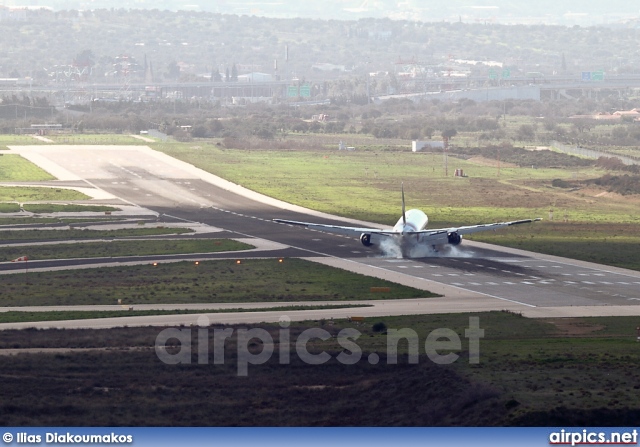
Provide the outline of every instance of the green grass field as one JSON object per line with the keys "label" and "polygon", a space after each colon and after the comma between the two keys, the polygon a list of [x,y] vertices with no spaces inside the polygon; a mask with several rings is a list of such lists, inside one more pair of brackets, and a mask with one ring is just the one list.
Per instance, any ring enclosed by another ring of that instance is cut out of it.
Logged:
{"label": "green grass field", "polygon": [[59,243],[50,245],[12,246],[0,247],[0,258],[8,261],[23,256],[28,256],[30,260],[57,259],[107,257],[139,256],[196,253],[205,253],[244,250],[255,248],[247,244],[227,239],[214,239],[170,240],[166,239],[152,240],[115,240],[100,242]]}
{"label": "green grass field", "polygon": [[[127,305],[150,303],[165,304],[179,303],[307,301],[329,300],[333,301],[428,297],[437,296],[428,292],[365,276],[297,259],[286,259],[281,263],[274,259],[260,260],[243,260],[240,265],[233,260],[201,261],[197,266],[194,262],[100,268],[55,272],[34,272],[3,275],[0,306],[116,304],[119,298]],[[390,292],[377,293],[369,291],[371,287],[390,287]]]}
{"label": "green grass field", "polygon": [[0,182],[36,181],[54,180],[55,178],[48,173],[22,157],[16,154],[6,154],[0,157]]}
{"label": "green grass field", "polygon": [[[481,221],[499,221],[525,217],[545,217],[550,207],[565,210],[573,220],[614,220],[622,222],[640,222],[635,206],[622,203],[612,203],[606,198],[597,198],[572,194],[550,187],[551,180],[555,178],[571,179],[575,177],[590,178],[600,176],[602,172],[589,168],[565,170],[557,169],[501,168],[499,178],[496,167],[482,165],[466,160],[449,157],[449,177],[444,176],[443,158],[441,154],[388,151],[359,152],[315,151],[226,150],[208,146],[205,150],[196,150],[182,144],[157,144],[155,148],[256,191],[313,209],[390,224],[395,222],[400,212],[400,185],[403,181],[408,207],[424,209],[435,225],[472,224]],[[453,173],[456,168],[463,168],[468,178],[454,178]]]}
{"label": "green grass field", "polygon": [[[77,191],[65,189],[12,186],[0,186],[0,213],[12,213],[21,211],[17,202],[52,202],[86,200],[91,198]],[[19,155],[13,154],[5,154],[0,157],[0,182],[34,182],[55,180],[55,178],[43,170]],[[116,207],[67,204],[35,203],[25,205],[24,210],[35,213],[72,212],[92,212],[115,211],[120,210]],[[143,142],[130,136],[116,135],[82,135],[74,136],[76,144],[106,144],[107,140],[113,142],[107,144],[138,144]],[[23,144],[32,144],[39,141],[29,136],[13,136],[1,135],[0,144],[18,145]]]}
{"label": "green grass field", "polygon": [[76,191],[64,189],[29,187],[14,187],[0,186],[0,202],[17,202],[60,201],[88,200],[91,198],[86,195]]}
{"label": "green grass field", "polygon": [[[48,201],[81,200],[89,199],[89,197],[79,192],[65,189],[22,187],[14,187],[0,186],[0,202]],[[19,155],[10,154],[6,154],[0,157],[0,182],[36,181],[43,181],[54,180],[54,177]],[[20,211],[16,203],[7,204],[0,203],[0,212],[15,212]],[[14,141],[9,142],[5,135],[1,142],[14,143]],[[18,137],[17,141],[23,142]]]}
{"label": "green grass field", "polygon": [[[20,211],[20,205],[17,203],[0,203],[0,213],[16,213]],[[10,223],[12,222],[8,222],[6,223]]]}
{"label": "green grass field", "polygon": [[0,134],[0,149],[2,146],[23,145],[30,145],[47,144],[29,135],[3,134]]}
{"label": "green grass field", "polygon": [[109,230],[81,229],[39,230],[35,229],[18,231],[14,230],[0,230],[0,241],[61,240],[96,239],[107,238],[116,238],[148,236],[167,235],[173,234],[175,235],[189,233],[194,230],[186,228],[176,228],[143,227],[139,228],[132,228]]}
{"label": "green grass field", "polygon": [[120,211],[120,208],[110,206],[98,205],[68,204],[59,204],[41,203],[35,204],[24,204],[24,210],[32,213],[41,214],[61,212],[73,213],[92,212]]}
{"label": "green grass field", "polygon": [[538,222],[526,228],[511,228],[494,232],[480,233],[473,236],[474,240],[526,250],[543,252],[543,253],[637,270],[640,270],[640,259],[638,255],[640,248],[640,238],[637,224],[572,223]]}
{"label": "green grass field", "polygon": [[[75,218],[70,218],[42,217],[35,215],[24,217],[0,217],[0,226],[9,225],[35,224],[58,223],[64,223],[69,224],[83,222],[103,222],[107,221],[112,222],[119,222],[125,219],[122,218],[114,217],[97,217]],[[4,204],[0,203],[0,209],[2,209],[4,205],[14,205],[18,208],[18,204]],[[13,209],[7,206],[6,209]]]}

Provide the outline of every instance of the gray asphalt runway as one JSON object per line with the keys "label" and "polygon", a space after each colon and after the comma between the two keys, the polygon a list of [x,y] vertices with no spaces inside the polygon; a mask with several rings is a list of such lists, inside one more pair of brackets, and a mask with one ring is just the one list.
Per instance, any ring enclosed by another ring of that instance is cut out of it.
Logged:
{"label": "gray asphalt runway", "polygon": [[[272,222],[273,218],[343,224],[344,220],[310,211],[308,216],[304,210],[260,196],[181,162],[143,147],[85,146],[31,146],[12,148],[66,181],[84,180],[91,186],[102,189],[126,201],[174,218],[204,223],[232,232],[237,236],[261,238],[294,248],[298,256],[311,257],[364,273],[407,279],[447,296],[439,303],[467,300],[456,304],[453,309],[474,311],[509,308],[527,312],[534,316],[561,316],[576,313],[564,312],[559,308],[572,308],[587,316],[596,313],[609,314],[616,313],[612,306],[622,312],[640,314],[640,273],[627,270],[466,241],[458,248],[445,256],[415,259],[385,258],[361,245],[357,239],[298,228]],[[436,301],[430,301],[430,310],[435,311]],[[474,299],[483,306],[471,305]],[[274,250],[273,256],[282,256]]]}

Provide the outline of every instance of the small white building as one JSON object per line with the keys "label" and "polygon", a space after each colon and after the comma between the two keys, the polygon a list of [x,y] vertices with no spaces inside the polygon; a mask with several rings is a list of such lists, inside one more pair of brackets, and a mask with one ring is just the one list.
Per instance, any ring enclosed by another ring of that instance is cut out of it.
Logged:
{"label": "small white building", "polygon": [[412,152],[416,152],[420,151],[424,149],[444,149],[444,141],[425,141],[414,140],[412,143]]}
{"label": "small white building", "polygon": [[346,146],[343,142],[344,141],[340,141],[339,144],[339,150],[355,151],[355,147],[350,146]]}

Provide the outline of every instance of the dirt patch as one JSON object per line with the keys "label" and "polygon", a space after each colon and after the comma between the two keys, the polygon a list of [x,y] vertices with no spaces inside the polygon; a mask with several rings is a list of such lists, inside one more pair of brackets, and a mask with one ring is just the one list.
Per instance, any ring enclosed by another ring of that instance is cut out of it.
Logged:
{"label": "dirt patch", "polygon": [[601,330],[605,329],[604,325],[585,322],[584,320],[575,318],[561,318],[557,319],[547,319],[545,321],[555,326],[558,331],[558,335],[573,337],[585,336]]}
{"label": "dirt patch", "polygon": [[640,195],[622,195],[618,193],[604,190],[600,188],[594,187],[587,187],[580,189],[580,193],[581,193],[587,196],[598,198],[605,198],[610,200],[614,200],[618,202],[631,203],[636,203],[640,204]]}
{"label": "dirt patch", "polygon": [[623,195],[613,192],[606,191],[602,191],[592,196],[594,197],[601,198],[614,199],[618,201],[627,201],[625,202],[633,201],[634,197],[624,196]]}

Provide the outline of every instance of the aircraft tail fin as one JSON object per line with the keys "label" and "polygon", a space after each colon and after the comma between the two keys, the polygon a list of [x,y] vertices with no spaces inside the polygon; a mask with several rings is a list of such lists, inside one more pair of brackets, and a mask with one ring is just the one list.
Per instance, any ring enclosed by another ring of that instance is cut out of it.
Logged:
{"label": "aircraft tail fin", "polygon": [[403,224],[406,225],[406,214],[405,210],[406,210],[405,204],[405,200],[403,183],[401,184],[402,198],[402,214]]}

